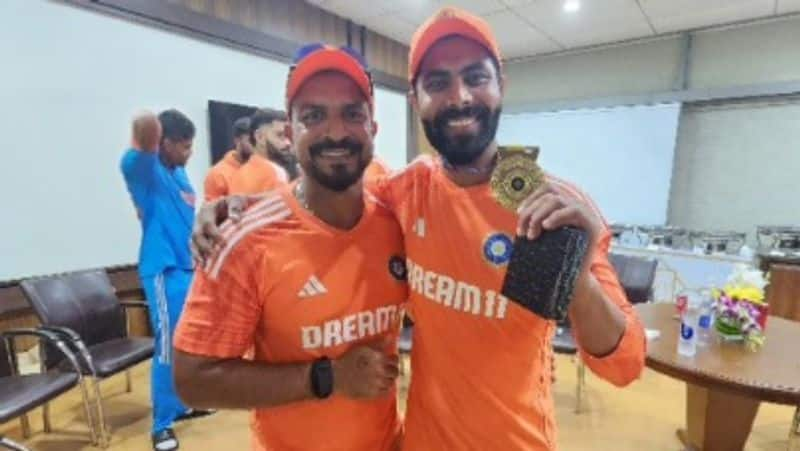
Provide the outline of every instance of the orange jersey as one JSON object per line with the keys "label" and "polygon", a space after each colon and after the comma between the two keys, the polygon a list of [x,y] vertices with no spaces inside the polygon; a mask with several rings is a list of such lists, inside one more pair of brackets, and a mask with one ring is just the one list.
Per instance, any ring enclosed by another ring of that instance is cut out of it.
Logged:
{"label": "orange jersey", "polygon": [[[218,358],[240,358],[250,347],[254,348],[253,360],[273,364],[309,362],[324,356],[335,359],[354,346],[384,336],[392,337],[394,352],[407,293],[402,236],[399,226],[391,213],[372,199],[366,200],[365,211],[356,227],[348,231],[334,229],[300,207],[288,187],[283,187],[249,209],[239,225],[224,225],[225,246],[205,267],[206,272],[198,271],[175,335],[175,347],[187,353]],[[278,407],[255,409],[252,425],[255,449],[264,451],[309,450],[379,451],[393,449],[399,436],[400,422],[394,393],[381,399],[358,402],[335,394],[328,399],[299,402]]]}
{"label": "orange jersey", "polygon": [[272,190],[288,183],[289,179],[287,173],[282,167],[263,156],[254,153],[231,178],[229,194],[254,194],[261,193]]}
{"label": "orange jersey", "polygon": [[236,150],[230,150],[225,154],[223,158],[214,165],[209,171],[205,179],[204,186],[204,194],[206,202],[230,194],[229,189],[230,179],[241,166]]}
{"label": "orange jersey", "polygon": [[[424,156],[372,189],[396,214],[404,233],[410,293],[409,309],[415,323],[411,361],[413,374],[407,404],[404,449],[412,451],[446,450],[517,451],[553,450],[556,446],[556,429],[551,383],[550,354],[555,324],[539,317],[500,294],[517,224],[517,215],[501,207],[493,198],[488,183],[466,188],[459,187],[447,177],[438,159]],[[625,385],[639,376],[644,364],[645,340],[642,326],[628,301],[607,258],[611,234],[606,231],[593,253],[591,270],[608,296],[624,310],[627,323],[624,335],[615,351],[603,358],[596,358],[581,350],[581,357],[595,373],[617,385]],[[568,183],[551,177],[552,181],[574,196],[590,202],[584,194]]]}
{"label": "orange jersey", "polygon": [[374,156],[371,162],[365,170],[363,177],[365,186],[370,186],[375,182],[389,175],[392,171],[390,167],[382,160],[376,156]]}

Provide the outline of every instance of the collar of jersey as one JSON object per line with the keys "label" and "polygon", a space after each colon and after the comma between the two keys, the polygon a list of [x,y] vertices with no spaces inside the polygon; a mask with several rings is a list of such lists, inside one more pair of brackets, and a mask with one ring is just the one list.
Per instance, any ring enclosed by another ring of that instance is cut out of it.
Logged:
{"label": "collar of jersey", "polygon": [[329,235],[333,235],[339,237],[349,237],[347,236],[358,234],[360,230],[364,228],[369,216],[374,208],[373,204],[367,200],[365,190],[364,201],[365,202],[363,213],[357,224],[351,229],[347,230],[336,228],[325,222],[301,205],[294,194],[296,184],[301,180],[297,179],[290,184],[288,189],[284,190],[284,195],[287,203],[292,211],[305,225]]}

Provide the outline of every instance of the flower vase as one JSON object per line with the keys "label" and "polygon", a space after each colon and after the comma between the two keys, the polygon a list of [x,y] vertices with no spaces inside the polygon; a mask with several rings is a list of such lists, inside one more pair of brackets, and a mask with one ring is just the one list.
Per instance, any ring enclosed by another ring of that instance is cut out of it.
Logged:
{"label": "flower vase", "polygon": [[722,317],[718,317],[715,322],[715,328],[718,333],[720,338],[724,341],[741,341],[744,337],[739,324],[735,321]]}

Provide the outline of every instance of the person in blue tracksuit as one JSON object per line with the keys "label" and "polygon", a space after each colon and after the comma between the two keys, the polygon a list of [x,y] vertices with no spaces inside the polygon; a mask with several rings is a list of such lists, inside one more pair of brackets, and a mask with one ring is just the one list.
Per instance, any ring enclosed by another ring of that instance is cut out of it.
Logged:
{"label": "person in blue tracksuit", "polygon": [[139,254],[139,273],[148,303],[150,320],[155,340],[155,349],[152,366],[151,392],[153,408],[153,450],[165,451],[178,449],[178,441],[172,429],[173,422],[196,414],[183,405],[175,391],[172,373],[172,337],[182,311],[193,273],[193,267],[189,244],[194,217],[195,193],[184,168],[191,154],[195,128],[190,119],[179,111],[172,109],[160,113],[157,118],[149,112],[133,120],[133,146],[124,152],[121,163],[121,170],[139,217],[142,228],[142,236]]}

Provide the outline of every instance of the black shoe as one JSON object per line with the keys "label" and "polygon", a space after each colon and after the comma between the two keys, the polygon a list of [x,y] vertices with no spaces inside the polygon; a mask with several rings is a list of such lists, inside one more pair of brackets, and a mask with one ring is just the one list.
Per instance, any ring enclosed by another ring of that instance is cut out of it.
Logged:
{"label": "black shoe", "polygon": [[208,416],[217,412],[214,410],[209,410],[189,409],[183,414],[178,417],[174,420],[176,423],[179,422],[193,419]]}
{"label": "black shoe", "polygon": [[172,429],[170,427],[159,432],[152,434],[153,451],[173,451],[179,449],[179,443]]}

